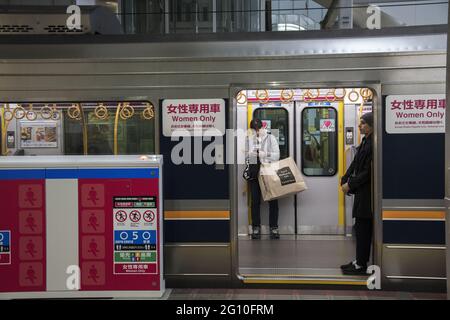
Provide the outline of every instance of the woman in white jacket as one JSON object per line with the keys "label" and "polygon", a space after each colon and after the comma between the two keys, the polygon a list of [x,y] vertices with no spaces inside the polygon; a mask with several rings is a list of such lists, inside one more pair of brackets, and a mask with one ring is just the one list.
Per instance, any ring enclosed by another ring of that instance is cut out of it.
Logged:
{"label": "woman in white jacket", "polygon": [[[250,126],[249,134],[247,138],[246,149],[246,155],[249,159],[250,163],[258,165],[258,173],[260,163],[270,163],[279,160],[280,156],[279,146],[276,138],[265,129],[263,129],[261,120],[256,118],[251,121]],[[260,225],[261,224],[260,213],[261,191],[259,185],[258,178],[248,181],[252,197],[251,200],[252,230],[252,239],[260,239],[261,232]],[[269,217],[270,235],[272,239],[279,239],[278,222],[278,200],[269,201]]]}

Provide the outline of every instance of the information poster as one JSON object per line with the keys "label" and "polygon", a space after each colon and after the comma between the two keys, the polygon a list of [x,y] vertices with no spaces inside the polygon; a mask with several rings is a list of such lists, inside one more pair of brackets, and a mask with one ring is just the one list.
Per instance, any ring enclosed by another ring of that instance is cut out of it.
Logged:
{"label": "information poster", "polygon": [[157,201],[156,197],[113,197],[114,241],[114,274],[127,274],[131,275],[146,274],[158,274],[157,260],[158,262],[157,251],[158,244],[157,237]]}
{"label": "information poster", "polygon": [[56,122],[31,122],[20,122],[20,136],[21,148],[58,148],[57,133],[57,126]]}

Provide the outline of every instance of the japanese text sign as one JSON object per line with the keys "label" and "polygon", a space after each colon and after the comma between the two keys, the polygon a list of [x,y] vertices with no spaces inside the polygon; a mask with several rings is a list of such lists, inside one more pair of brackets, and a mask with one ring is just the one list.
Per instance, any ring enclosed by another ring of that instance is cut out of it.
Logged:
{"label": "japanese text sign", "polygon": [[225,101],[221,99],[165,99],[162,104],[163,122],[163,133],[165,137],[190,135],[195,136],[217,136],[225,134]]}
{"label": "japanese text sign", "polygon": [[391,95],[386,98],[386,132],[392,134],[431,133],[445,133],[445,121],[446,99],[445,94],[431,94],[429,95]]}

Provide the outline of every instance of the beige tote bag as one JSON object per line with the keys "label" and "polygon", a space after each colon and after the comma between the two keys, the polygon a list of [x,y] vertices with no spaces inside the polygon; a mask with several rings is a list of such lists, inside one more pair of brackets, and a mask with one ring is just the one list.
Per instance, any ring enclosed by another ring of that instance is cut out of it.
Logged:
{"label": "beige tote bag", "polygon": [[294,160],[290,157],[273,163],[262,163],[261,166],[259,176],[258,178],[262,196],[264,201],[268,201],[284,197],[306,190],[307,188],[302,176]]}

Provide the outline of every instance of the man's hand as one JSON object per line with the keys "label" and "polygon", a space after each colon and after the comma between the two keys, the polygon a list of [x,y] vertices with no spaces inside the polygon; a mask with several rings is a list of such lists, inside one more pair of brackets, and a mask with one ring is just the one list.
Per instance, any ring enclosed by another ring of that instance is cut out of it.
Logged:
{"label": "man's hand", "polygon": [[346,194],[350,191],[350,187],[349,187],[348,183],[346,183],[341,186],[342,191]]}

